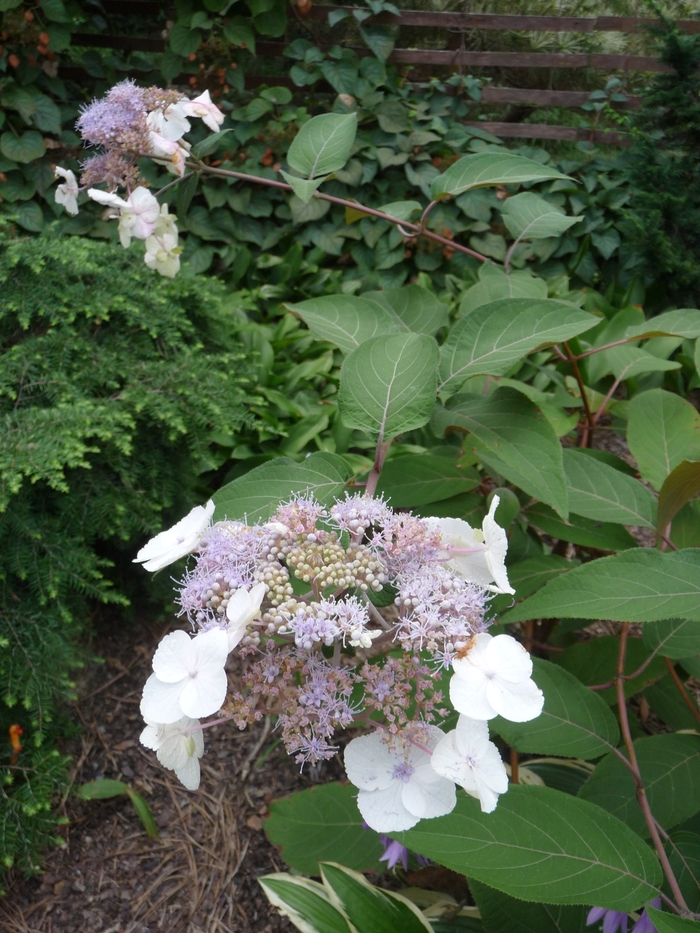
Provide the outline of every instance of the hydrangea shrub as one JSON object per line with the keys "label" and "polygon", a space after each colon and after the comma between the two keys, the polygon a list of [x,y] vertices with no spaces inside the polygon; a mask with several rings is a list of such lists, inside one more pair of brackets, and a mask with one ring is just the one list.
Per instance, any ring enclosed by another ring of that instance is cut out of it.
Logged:
{"label": "hydrangea shrub", "polygon": [[[343,456],[330,444],[298,463],[280,458],[249,471],[146,545],[135,559],[155,571],[191,554],[176,600],[189,626],[164,636],[142,697],[143,743],[192,790],[197,787],[206,726],[228,720],[242,728],[272,714],[286,749],[302,765],[335,755],[342,730],[362,730],[345,745],[344,762],[362,817],[371,828],[503,895],[526,902],[586,906],[588,922],[621,925],[632,911],[638,929],[649,929],[659,902],[672,930],[699,917],[681,846],[669,833],[700,811],[700,744],[696,733],[633,739],[628,698],[630,689],[662,657],[672,685],[697,723],[700,715],[673,662],[693,673],[693,652],[700,651],[700,557],[687,519],[677,545],[677,516],[692,513],[700,472],[696,410],[663,386],[666,373],[680,377],[700,332],[700,311],[676,308],[648,323],[639,308],[598,309],[564,287],[509,268],[519,243],[564,231],[571,221],[536,192],[514,193],[518,185],[571,183],[552,167],[501,150],[466,156],[433,178],[425,203],[398,201],[379,210],[327,194],[321,188],[350,158],[355,137],[356,114],[327,114],[307,122],[289,147],[283,183],[206,164],[223,122],[206,96],[190,101],[157,88],[144,91],[126,81],[86,108],[78,122],[87,142],[101,146],[79,181],[62,175],[65,204],[81,189],[118,218],[123,246],[142,239],[146,264],[169,278],[177,274],[177,223],[136,174],[144,155],[167,166],[178,186],[197,172],[277,187],[307,206],[326,201],[346,207],[348,224],[365,215],[412,237],[440,240],[426,220],[445,201],[491,185],[504,188],[513,243],[501,269],[458,241],[449,247],[484,263],[479,282],[465,293],[455,320],[446,324],[444,306],[424,287],[315,299],[292,306],[315,337],[332,342],[343,355],[337,404],[343,426],[374,441],[373,461]],[[518,751],[596,762],[575,791],[558,777],[518,779]],[[554,625],[560,620],[621,622],[612,637],[548,646]],[[627,439],[645,484],[620,457],[590,447],[611,417],[626,422]],[[393,458],[392,445],[399,436],[433,440],[430,450]],[[200,117],[215,135],[191,148],[185,137],[192,118]],[[230,693],[225,665],[233,651],[241,658],[242,686]],[[529,650],[539,649],[563,654],[558,664],[532,661]],[[511,783],[499,749],[492,732],[511,747]],[[630,671],[639,644],[640,622],[648,654]],[[622,526],[652,530],[645,547]],[[604,701],[617,703],[619,728]]]}

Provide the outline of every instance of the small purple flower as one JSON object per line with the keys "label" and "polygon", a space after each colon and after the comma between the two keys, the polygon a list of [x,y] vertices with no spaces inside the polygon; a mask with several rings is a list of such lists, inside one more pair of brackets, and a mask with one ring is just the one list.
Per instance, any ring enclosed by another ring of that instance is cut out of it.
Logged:
{"label": "small purple flower", "polygon": [[401,861],[405,871],[408,871],[408,865],[409,853],[407,848],[397,841],[385,835],[379,835],[380,842],[385,846],[385,850],[378,861],[387,861],[387,869],[392,869]]}
{"label": "small purple flower", "polygon": [[[400,861],[405,869],[408,872],[409,850],[396,840],[392,840],[389,836],[383,834],[379,834],[379,840],[385,849],[378,861],[387,861],[387,869],[393,869]],[[433,864],[430,860],[420,855],[416,854],[414,855],[420,867],[425,867]],[[363,820],[362,828],[367,831],[374,832],[370,826]]]}
{"label": "small purple flower", "polygon": [[587,925],[591,925],[603,920],[603,933],[615,933],[619,930],[623,933],[627,933],[628,917],[627,913],[620,912],[599,907],[593,907],[590,911],[587,918]]}
{"label": "small purple flower", "polygon": [[[646,910],[644,910],[632,929],[632,933],[658,933],[658,931],[651,920]],[[660,909],[661,907],[661,901],[659,897],[650,902],[649,906],[653,908]]]}

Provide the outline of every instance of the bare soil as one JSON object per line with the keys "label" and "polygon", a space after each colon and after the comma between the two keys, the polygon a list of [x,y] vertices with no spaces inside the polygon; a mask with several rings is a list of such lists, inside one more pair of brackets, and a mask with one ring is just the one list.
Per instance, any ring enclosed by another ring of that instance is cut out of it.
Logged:
{"label": "bare soil", "polygon": [[[99,625],[93,650],[105,663],[90,665],[80,688],[81,698],[74,711],[83,731],[65,750],[74,757],[72,790],[59,807],[70,823],[60,829],[66,843],[48,854],[44,862],[45,874],[34,879],[11,878],[6,898],[0,904],[1,933],[287,933],[294,928],[270,907],[257,882],[259,876],[286,868],[265,837],[262,826],[269,802],[312,783],[336,776],[311,770],[301,774],[264,722],[242,733],[229,723],[205,731],[206,747],[200,789],[192,794],[159,765],[153,753],[139,745],[138,737],[143,725],[139,710],[140,694],[149,672],[153,649],[165,632],[160,625],[127,629],[113,621]],[[126,781],[146,799],[160,831],[160,841],[148,839],[128,797],[83,802],[75,793],[77,786],[101,777]]]}

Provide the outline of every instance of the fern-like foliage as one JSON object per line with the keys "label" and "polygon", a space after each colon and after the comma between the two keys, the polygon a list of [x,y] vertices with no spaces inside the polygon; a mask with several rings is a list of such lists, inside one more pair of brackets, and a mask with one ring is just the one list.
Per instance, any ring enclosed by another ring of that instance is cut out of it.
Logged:
{"label": "fern-like foliage", "polygon": [[[93,603],[125,605],[139,584],[130,562],[139,545],[205,496],[200,473],[216,466],[211,436],[255,427],[247,399],[248,361],[238,334],[241,323],[221,282],[182,273],[173,281],[156,277],[132,254],[104,242],[50,237],[14,239],[7,225],[0,229],[0,604],[0,862],[30,871],[36,865],[38,849],[53,837],[55,824],[50,801],[65,780],[66,760],[54,750],[56,705],[73,694],[72,675],[82,659],[78,641]],[[22,752],[13,753],[8,728],[15,724],[24,729]]]}

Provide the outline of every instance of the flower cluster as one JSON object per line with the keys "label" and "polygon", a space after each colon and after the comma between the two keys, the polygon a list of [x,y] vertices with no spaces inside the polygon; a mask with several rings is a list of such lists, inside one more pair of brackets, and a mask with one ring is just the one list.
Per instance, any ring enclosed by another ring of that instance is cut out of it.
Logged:
{"label": "flower cluster", "polygon": [[[210,524],[215,506],[198,507],[178,523],[149,542],[135,558],[149,570],[156,571],[187,555],[194,557],[179,584],[178,603],[193,632],[178,630],[165,636],[154,655],[153,671],[144,688],[141,710],[147,724],[141,741],[190,788],[197,785],[203,744],[201,719],[218,713],[241,727],[273,714],[284,746],[301,764],[333,757],[337,733],[352,726],[374,729],[350,741],[343,754],[348,778],[359,788],[358,805],[367,824],[381,834],[410,828],[421,819],[448,814],[456,803],[456,784],[479,800],[483,812],[491,812],[507,786],[506,770],[496,746],[489,740],[488,721],[498,715],[520,723],[540,714],[544,696],[531,679],[532,663],[528,652],[510,635],[489,635],[486,611],[491,592],[512,592],[505,567],[506,537],[494,520],[496,497],[480,531],[452,519],[425,519],[392,510],[386,503],[361,495],[347,496],[327,510],[307,495],[282,503],[268,522],[251,525],[226,519]],[[438,725],[451,713],[440,686],[448,674],[450,703],[459,716],[455,728],[445,733]],[[239,683],[230,690],[225,665],[234,650],[243,660]]]}
{"label": "flower cluster", "polygon": [[[138,157],[149,156],[182,178],[191,147],[183,137],[191,129],[190,118],[200,118],[210,131],[217,132],[224,118],[207,91],[192,101],[178,92],[155,87],[141,88],[128,79],[114,86],[104,98],[94,101],[83,108],[76,125],[86,144],[100,147],[102,151],[83,162],[80,186],[72,171],[56,167],[56,176],[65,179],[56,189],[55,199],[72,215],[78,214],[78,194],[86,189],[89,197],[107,208],[110,216],[118,217],[120,242],[127,249],[133,237],[145,241],[145,263],[166,277],[173,277],[178,272],[180,251],[176,219],[147,189],[137,167]],[[121,198],[115,193],[118,188],[125,188],[126,198]],[[95,184],[106,184],[107,190],[95,188]]]}

